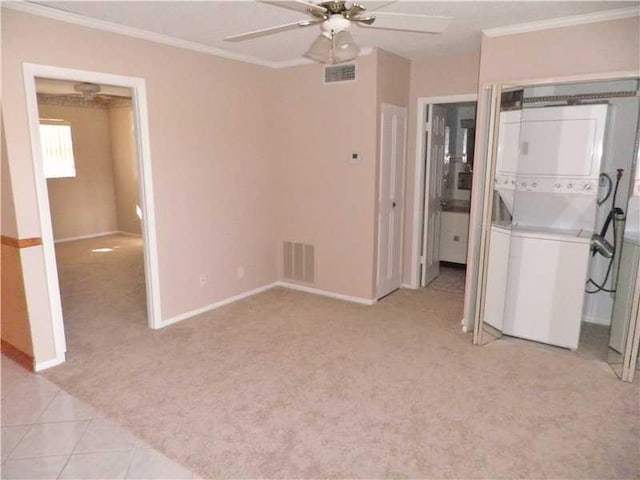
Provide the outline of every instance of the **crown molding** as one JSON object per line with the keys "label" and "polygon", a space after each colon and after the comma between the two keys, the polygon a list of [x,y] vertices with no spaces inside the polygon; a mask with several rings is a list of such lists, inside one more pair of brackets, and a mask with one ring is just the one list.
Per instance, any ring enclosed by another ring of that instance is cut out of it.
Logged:
{"label": "crown molding", "polygon": [[[315,63],[303,57],[290,60],[278,61],[271,61],[248,55],[239,54],[215,47],[145,30],[96,19],[47,6],[36,4],[21,0],[4,1],[0,0],[1,7],[20,12],[48,18],[89,28],[127,36],[174,47],[260,66],[276,69]],[[359,56],[368,55],[373,50],[370,46],[362,49]]]}
{"label": "crown molding", "polygon": [[488,37],[497,37],[544,30],[607,21],[632,17],[640,15],[640,7],[636,6],[604,11],[572,16],[553,18],[540,21],[510,25],[482,30],[482,33]]}

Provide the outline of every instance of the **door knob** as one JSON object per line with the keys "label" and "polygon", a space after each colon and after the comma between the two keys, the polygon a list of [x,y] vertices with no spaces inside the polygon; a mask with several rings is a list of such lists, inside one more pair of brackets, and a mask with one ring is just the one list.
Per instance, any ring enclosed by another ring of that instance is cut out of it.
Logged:
{"label": "door knob", "polygon": [[392,208],[395,208],[396,207],[396,203],[394,200],[392,203]]}

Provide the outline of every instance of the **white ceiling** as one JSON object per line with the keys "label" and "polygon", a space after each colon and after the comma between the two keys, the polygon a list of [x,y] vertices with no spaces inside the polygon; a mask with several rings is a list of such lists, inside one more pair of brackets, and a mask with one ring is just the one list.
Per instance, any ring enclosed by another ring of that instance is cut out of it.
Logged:
{"label": "white ceiling", "polygon": [[[237,43],[223,42],[225,36],[292,22],[306,18],[304,14],[267,4],[253,1],[180,1],[176,2],[134,1],[84,1],[76,2],[63,1],[59,2],[36,2],[42,5],[93,18],[197,43],[270,62],[292,61],[301,57],[319,32],[319,26],[312,26]],[[358,27],[352,27],[352,36],[361,47],[378,47],[408,58],[417,58],[436,55],[446,55],[479,50],[481,34],[483,29],[640,5],[638,1],[464,1],[399,1],[383,8],[384,12],[416,13],[455,17],[450,26],[443,34],[438,35],[380,30]],[[365,6],[377,3],[363,0]]]}

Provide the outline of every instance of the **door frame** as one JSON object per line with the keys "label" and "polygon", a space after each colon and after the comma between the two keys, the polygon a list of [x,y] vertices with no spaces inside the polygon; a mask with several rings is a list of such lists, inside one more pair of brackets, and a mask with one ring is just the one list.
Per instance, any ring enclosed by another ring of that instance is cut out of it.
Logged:
{"label": "door frame", "polygon": [[479,97],[477,93],[462,94],[432,97],[418,97],[417,102],[416,149],[414,169],[414,188],[412,228],[410,281],[408,287],[415,289],[420,288],[420,277],[419,273],[420,257],[420,250],[422,242],[422,231],[421,224],[424,220],[424,200],[428,192],[428,187],[425,183],[425,172],[429,170],[430,164],[426,165],[431,159],[426,157],[424,132],[430,131],[430,124],[426,116],[426,107],[439,104],[477,102]]}
{"label": "door frame", "polygon": [[146,85],[144,78],[115,75],[107,73],[65,68],[47,65],[23,63],[23,76],[30,135],[32,161],[44,258],[48,300],[52,325],[56,357],[47,367],[65,362],[66,346],[63,317],[47,184],[42,168],[42,157],[39,128],[39,114],[35,82],[36,77],[106,84],[130,88],[132,92],[132,103],[135,126],[137,155],[139,199],[143,213],[142,232],[144,247],[144,258],[148,324],[151,329],[161,328],[161,311],[155,206],[153,190]]}

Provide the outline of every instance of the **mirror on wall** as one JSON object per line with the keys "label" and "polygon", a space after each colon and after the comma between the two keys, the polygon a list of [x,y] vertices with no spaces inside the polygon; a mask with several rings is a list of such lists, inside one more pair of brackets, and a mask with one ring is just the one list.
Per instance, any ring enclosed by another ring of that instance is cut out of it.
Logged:
{"label": "mirror on wall", "polygon": [[495,109],[492,155],[487,171],[485,187],[492,192],[485,196],[485,211],[481,245],[482,270],[479,282],[474,343],[482,344],[499,337],[516,338],[570,350],[581,357],[609,363],[622,380],[632,380],[637,354],[638,266],[640,262],[640,182],[637,171],[640,106],[638,79],[626,79],[586,83],[543,85],[503,88]]}

